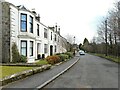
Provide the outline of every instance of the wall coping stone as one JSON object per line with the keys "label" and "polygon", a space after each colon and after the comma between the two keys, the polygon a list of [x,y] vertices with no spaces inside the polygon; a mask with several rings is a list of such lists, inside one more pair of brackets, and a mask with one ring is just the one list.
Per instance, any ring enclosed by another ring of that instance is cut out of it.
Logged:
{"label": "wall coping stone", "polygon": [[34,67],[40,67],[44,65],[40,65],[33,63],[0,63],[1,66],[21,66]]}
{"label": "wall coping stone", "polygon": [[22,79],[26,77],[30,76],[34,74],[39,73],[46,70],[51,69],[51,65],[43,65],[40,67],[36,67],[32,69],[20,72],[14,74],[1,79],[0,80],[0,86],[2,86],[12,82],[16,81],[20,79]]}

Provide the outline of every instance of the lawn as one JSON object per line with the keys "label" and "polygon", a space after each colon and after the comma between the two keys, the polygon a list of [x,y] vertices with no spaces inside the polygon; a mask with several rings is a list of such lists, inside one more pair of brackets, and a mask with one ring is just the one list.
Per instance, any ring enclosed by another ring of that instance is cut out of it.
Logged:
{"label": "lawn", "polygon": [[0,71],[1,75],[0,73],[0,78],[3,78],[10,75],[23,71],[32,69],[34,67],[27,67],[13,66],[0,66]]}
{"label": "lawn", "polygon": [[[0,66],[0,78],[5,78],[3,77],[9,76],[13,74],[27,70],[29,70],[35,67],[27,67],[21,66],[23,67],[17,66]],[[36,62],[36,64],[43,65],[45,65],[49,63],[45,60],[38,60],[40,61]]]}
{"label": "lawn", "polygon": [[49,63],[45,60],[38,60],[40,61],[36,62],[36,64],[43,65],[45,65]]}

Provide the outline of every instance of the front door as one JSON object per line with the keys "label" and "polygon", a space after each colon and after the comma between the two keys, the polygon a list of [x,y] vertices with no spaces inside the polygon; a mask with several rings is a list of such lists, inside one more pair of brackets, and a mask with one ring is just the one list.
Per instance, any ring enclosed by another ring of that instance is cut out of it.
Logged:
{"label": "front door", "polygon": [[53,47],[54,46],[50,45],[50,56],[54,55],[53,54]]}
{"label": "front door", "polygon": [[37,59],[40,59],[41,55],[40,57],[40,43],[37,43]]}

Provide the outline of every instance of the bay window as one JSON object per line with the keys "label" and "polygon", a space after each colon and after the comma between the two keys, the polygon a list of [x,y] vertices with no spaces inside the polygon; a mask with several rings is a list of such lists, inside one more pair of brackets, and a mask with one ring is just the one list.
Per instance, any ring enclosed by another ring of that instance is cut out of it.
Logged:
{"label": "bay window", "polygon": [[51,41],[52,39],[52,31],[51,33]]}
{"label": "bay window", "polygon": [[57,52],[57,46],[55,44],[55,52]]}
{"label": "bay window", "polygon": [[21,13],[21,31],[23,32],[27,32],[27,14],[25,14]]}
{"label": "bay window", "polygon": [[39,36],[39,24],[37,24],[37,36]]}
{"label": "bay window", "polygon": [[57,37],[55,33],[55,41],[57,41]]}
{"label": "bay window", "polygon": [[48,29],[44,28],[44,38],[47,38],[47,30]]}
{"label": "bay window", "polygon": [[33,41],[30,41],[30,56],[33,56]]}
{"label": "bay window", "polygon": [[21,55],[27,56],[27,41],[23,41],[22,39],[21,44]]}
{"label": "bay window", "polygon": [[44,45],[44,53],[47,53],[47,46],[49,45],[45,44]]}
{"label": "bay window", "polygon": [[33,33],[33,18],[34,17],[30,16],[30,22],[29,20],[30,26],[30,32]]}

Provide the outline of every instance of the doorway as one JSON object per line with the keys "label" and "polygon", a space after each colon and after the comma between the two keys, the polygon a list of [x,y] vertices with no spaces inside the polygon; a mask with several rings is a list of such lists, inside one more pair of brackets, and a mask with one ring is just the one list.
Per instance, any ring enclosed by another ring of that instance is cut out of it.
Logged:
{"label": "doorway", "polygon": [[38,43],[37,44],[37,59],[41,59],[41,55],[40,54],[41,50],[40,45],[42,44]]}
{"label": "doorway", "polygon": [[50,56],[54,55],[53,54],[53,47],[54,46],[50,45]]}

